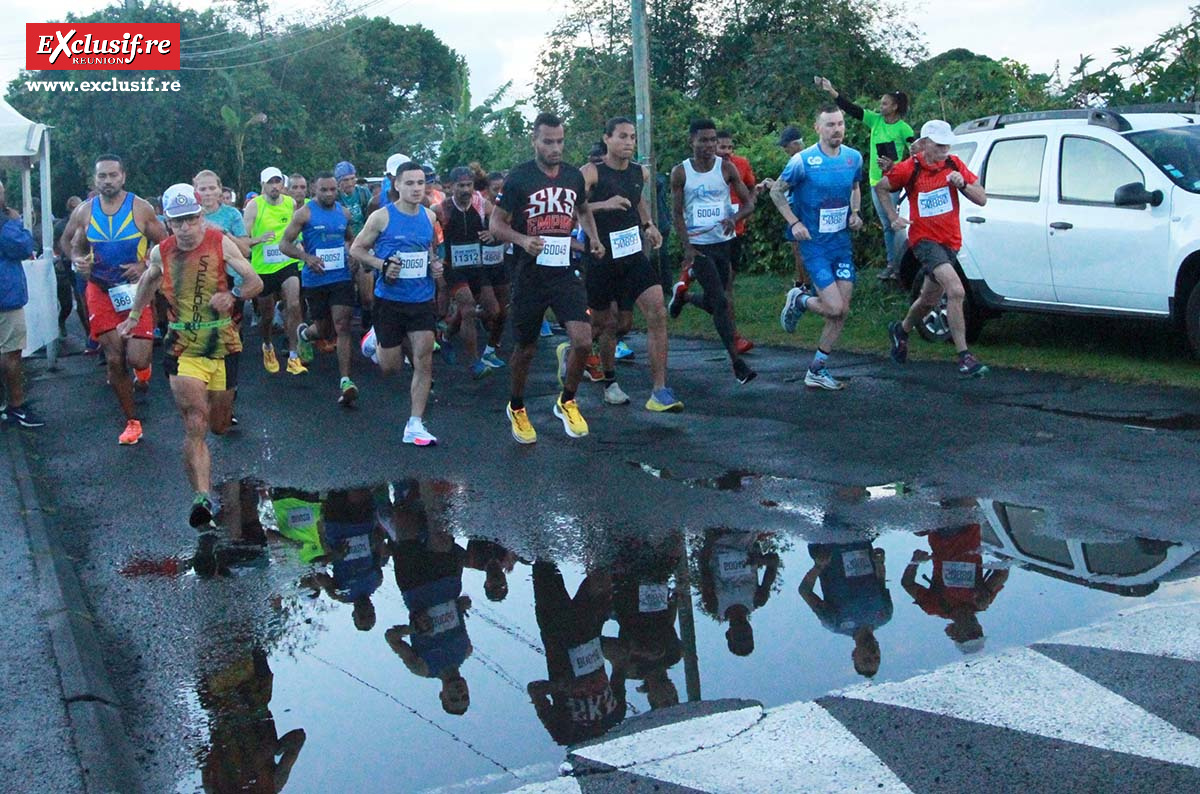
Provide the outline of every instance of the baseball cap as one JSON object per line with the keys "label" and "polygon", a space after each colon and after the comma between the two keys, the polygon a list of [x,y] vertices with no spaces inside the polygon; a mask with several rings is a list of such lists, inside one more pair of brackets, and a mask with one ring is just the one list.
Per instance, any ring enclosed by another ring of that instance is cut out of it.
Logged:
{"label": "baseball cap", "polygon": [[438,181],[436,171],[431,164],[426,163],[421,166],[427,182],[432,181]]}
{"label": "baseball cap", "polygon": [[397,153],[390,156],[387,160],[385,169],[385,173],[390,174],[396,174],[399,167],[412,159],[405,154]]}
{"label": "baseball cap", "polygon": [[924,123],[921,128],[920,134],[920,138],[927,139],[938,145],[952,145],[958,141],[950,126],[946,121],[940,120],[931,120]]}
{"label": "baseball cap", "polygon": [[337,163],[334,169],[334,178],[340,181],[344,177],[356,174],[356,170],[353,164],[347,161],[342,161]]}
{"label": "baseball cap", "polygon": [[275,167],[269,167],[262,170],[260,174],[260,182],[265,184],[273,179],[277,178],[286,183],[286,180],[281,170]]}
{"label": "baseball cap", "polygon": [[199,214],[202,209],[194,188],[191,184],[183,183],[177,183],[167,188],[162,197],[162,204],[164,213],[167,218],[179,218]]}
{"label": "baseball cap", "polygon": [[787,146],[788,144],[802,140],[802,133],[796,126],[790,125],[784,128],[781,133],[778,146]]}

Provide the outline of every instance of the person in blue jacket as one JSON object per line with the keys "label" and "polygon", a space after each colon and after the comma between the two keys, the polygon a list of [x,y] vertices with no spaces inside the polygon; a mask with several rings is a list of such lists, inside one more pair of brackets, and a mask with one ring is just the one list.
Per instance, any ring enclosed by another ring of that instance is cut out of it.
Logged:
{"label": "person in blue jacket", "polygon": [[28,427],[40,427],[45,424],[25,404],[23,369],[21,355],[26,343],[26,330],[24,307],[28,301],[28,290],[22,262],[33,254],[34,246],[32,234],[24,227],[17,212],[7,206],[4,185],[0,181],[0,220],[4,224],[0,229],[0,368],[7,398],[0,406],[0,420],[7,424]]}

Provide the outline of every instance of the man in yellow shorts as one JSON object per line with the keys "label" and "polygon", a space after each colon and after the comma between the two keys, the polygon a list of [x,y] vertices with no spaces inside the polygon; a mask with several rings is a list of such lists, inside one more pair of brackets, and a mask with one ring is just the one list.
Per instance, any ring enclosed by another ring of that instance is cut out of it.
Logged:
{"label": "man in yellow shorts", "polygon": [[[124,338],[133,334],[143,309],[152,301],[156,291],[161,291],[168,304],[169,332],[164,344],[164,369],[168,375],[173,396],[183,418],[185,433],[183,450],[185,470],[195,494],[189,517],[190,526],[198,528],[210,524],[214,511],[211,496],[211,459],[205,436],[210,429],[219,436],[229,429],[237,372],[227,369],[226,354],[241,351],[241,340],[230,316],[236,301],[258,295],[264,284],[233,240],[205,222],[203,210],[192,184],[180,183],[169,187],[161,200],[171,234],[151,251],[148,267],[140,279],[129,316],[117,329]],[[231,268],[243,279],[239,289],[226,269]]]}

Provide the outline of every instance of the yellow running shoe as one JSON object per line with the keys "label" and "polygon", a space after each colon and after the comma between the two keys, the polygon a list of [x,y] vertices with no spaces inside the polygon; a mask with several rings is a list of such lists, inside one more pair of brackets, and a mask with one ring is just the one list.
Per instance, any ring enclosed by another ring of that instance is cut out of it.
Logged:
{"label": "yellow running shoe", "polygon": [[506,414],[510,420],[512,436],[519,444],[534,444],[537,440],[536,431],[530,422],[525,408],[514,410],[510,404],[506,404]]}
{"label": "yellow running shoe", "polygon": [[274,374],[279,372],[280,368],[273,346],[263,346],[263,365],[265,370],[269,373]]}
{"label": "yellow running shoe", "polygon": [[562,421],[566,434],[573,438],[585,437],[588,433],[588,425],[580,414],[576,400],[573,399],[563,403],[560,395],[554,407],[554,415]]}
{"label": "yellow running shoe", "polygon": [[306,374],[308,370],[298,357],[289,357],[286,369],[287,373],[293,375],[299,375]]}

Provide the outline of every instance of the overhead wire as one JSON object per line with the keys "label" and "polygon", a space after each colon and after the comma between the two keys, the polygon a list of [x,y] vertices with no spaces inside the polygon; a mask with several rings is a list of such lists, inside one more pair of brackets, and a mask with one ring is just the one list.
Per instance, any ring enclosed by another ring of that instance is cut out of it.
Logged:
{"label": "overhead wire", "polygon": [[[199,60],[213,58],[262,47],[281,44],[312,31],[313,27],[303,27],[270,38],[256,39],[233,46],[219,49],[205,50],[194,52],[181,51],[181,62],[185,60]],[[372,6],[381,4],[384,0],[368,0],[368,1],[339,15],[334,15],[320,21],[320,25],[333,25],[351,18],[359,14]]]}

